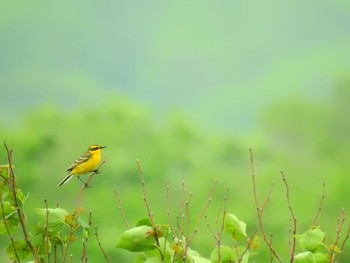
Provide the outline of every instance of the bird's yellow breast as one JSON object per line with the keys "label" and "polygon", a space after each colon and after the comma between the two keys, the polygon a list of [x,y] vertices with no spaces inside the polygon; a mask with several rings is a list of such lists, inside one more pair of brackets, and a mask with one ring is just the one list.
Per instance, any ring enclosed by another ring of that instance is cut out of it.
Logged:
{"label": "bird's yellow breast", "polygon": [[78,165],[72,170],[70,174],[84,174],[88,173],[93,170],[99,165],[101,158],[100,150],[96,150],[98,151],[93,152],[90,158],[86,161]]}

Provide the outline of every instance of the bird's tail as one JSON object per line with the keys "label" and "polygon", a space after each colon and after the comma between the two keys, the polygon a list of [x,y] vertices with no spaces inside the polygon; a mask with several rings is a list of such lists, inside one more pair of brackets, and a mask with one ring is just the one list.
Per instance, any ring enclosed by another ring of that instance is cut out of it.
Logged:
{"label": "bird's tail", "polygon": [[56,186],[59,187],[66,183],[71,179],[72,175],[70,173]]}

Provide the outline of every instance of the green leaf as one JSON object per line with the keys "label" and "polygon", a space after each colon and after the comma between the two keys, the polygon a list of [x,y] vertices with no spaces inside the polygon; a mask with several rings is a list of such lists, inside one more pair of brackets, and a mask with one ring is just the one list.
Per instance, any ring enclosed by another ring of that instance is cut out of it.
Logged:
{"label": "green leaf", "polygon": [[[9,177],[9,168],[10,168],[9,164],[5,165],[0,165],[0,178],[8,179]],[[14,166],[11,167],[14,168]]]}
{"label": "green leaf", "polygon": [[21,189],[17,188],[16,191],[16,196],[19,204],[19,208],[20,206],[22,209],[23,205],[23,204],[28,197],[28,195],[24,195],[23,191]]}
{"label": "green leaf", "polygon": [[[201,257],[199,253],[196,250],[190,249],[188,246],[187,251],[186,263],[212,263],[208,259]],[[179,261],[182,262],[183,262],[183,260]]]}
{"label": "green leaf", "polygon": [[79,216],[77,220],[80,226],[85,230],[89,230],[90,228],[90,226],[87,218],[83,216]]}
{"label": "green leaf", "polygon": [[191,261],[189,262],[198,263],[211,263],[211,261],[205,258],[198,256],[193,256]]}
{"label": "green leaf", "polygon": [[[223,246],[220,246],[220,263],[231,262],[232,262],[236,259],[234,251],[229,247],[225,245],[221,245]],[[219,253],[218,248],[215,248],[210,255],[210,261],[214,263],[219,263]]]}
{"label": "green leaf", "polygon": [[[17,217],[11,217],[7,219],[6,220],[6,226],[3,220],[0,221],[0,235],[8,235],[8,230],[12,236],[16,231],[20,221],[19,221]],[[6,227],[7,224],[7,229]]]}
{"label": "green leaf", "polygon": [[117,247],[131,251],[136,252],[151,250],[156,248],[155,244],[155,240],[153,234],[153,228],[149,226],[140,226],[129,229],[122,234],[118,242]]}
{"label": "green leaf", "polygon": [[[159,262],[156,260],[161,260],[159,251],[154,249],[155,250],[150,250],[139,253],[139,254],[136,258],[133,263],[142,263],[149,262],[148,260],[155,260],[155,262]],[[160,262],[171,263],[175,263],[175,262],[171,260],[171,257],[169,253],[163,251],[164,261],[160,261]],[[164,238],[162,238],[158,241],[160,241],[160,247],[163,247],[165,241]],[[151,262],[153,261],[149,261]]]}
{"label": "green leaf", "polygon": [[148,258],[148,259],[143,262],[145,263],[164,263],[164,261],[159,257],[151,257],[153,258]]}
{"label": "green leaf", "polygon": [[36,209],[36,210],[39,215],[41,219],[41,220],[38,224],[39,229],[39,233],[44,233],[45,230],[46,232],[46,224],[47,226],[47,231],[50,233],[56,233],[60,232],[65,224],[65,220],[68,213],[65,209],[57,208],[51,209],[53,208],[47,208],[49,209],[43,208],[45,209]]}
{"label": "green leaf", "polygon": [[302,250],[305,251],[315,252],[325,247],[324,243],[323,242],[325,235],[318,227],[316,228],[310,229],[305,232],[305,233],[301,235],[297,235],[296,237],[299,243]]}
{"label": "green leaf", "polygon": [[138,220],[138,222],[136,224],[136,226],[152,226],[152,224],[149,218],[145,218]]}
{"label": "green leaf", "polygon": [[11,206],[11,203],[8,201],[3,201],[3,209],[0,208],[0,218],[2,219],[5,214],[6,219],[7,218],[13,214],[14,213],[16,213],[16,210],[14,206]]}
{"label": "green leaf", "polygon": [[230,234],[232,238],[238,241],[244,239],[246,236],[246,224],[242,221],[241,221],[233,214],[227,214],[225,215],[224,224],[224,228],[226,232]]}
{"label": "green leaf", "polygon": [[329,263],[329,255],[324,253],[314,253],[314,257],[315,257],[317,263]]}
{"label": "green leaf", "polygon": [[317,262],[313,253],[309,251],[305,252],[303,252],[296,255],[295,255],[294,259],[294,263],[315,263]]}
{"label": "green leaf", "polygon": [[27,244],[26,241],[22,240],[17,240],[19,241],[14,241],[15,249],[14,248],[11,242],[9,245],[6,251],[9,258],[15,261],[17,260],[17,255],[19,260],[24,260],[30,256],[31,254],[31,253]]}

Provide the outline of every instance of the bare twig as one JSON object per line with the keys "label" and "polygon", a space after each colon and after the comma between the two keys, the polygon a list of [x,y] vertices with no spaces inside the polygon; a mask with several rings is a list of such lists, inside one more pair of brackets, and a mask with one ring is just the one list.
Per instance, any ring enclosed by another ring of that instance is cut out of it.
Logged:
{"label": "bare twig", "polygon": [[[64,248],[62,252],[62,263],[65,263],[68,253],[69,248],[74,239],[75,226],[70,226],[70,236],[69,234],[68,240],[66,244],[64,244]],[[75,215],[76,217],[76,212],[75,210],[72,216],[72,220],[76,221]],[[71,257],[72,259],[72,255],[70,255]]]}
{"label": "bare twig", "polygon": [[[86,263],[88,262],[87,249],[87,244],[89,239],[89,235],[85,236],[85,233],[83,236],[83,250],[81,258],[81,262],[85,262]],[[91,227],[92,219],[92,213],[90,210],[89,215],[88,223],[89,227]]]}
{"label": "bare twig", "polygon": [[6,217],[4,209],[4,203],[3,205],[2,195],[0,195],[1,208],[3,219],[2,217],[8,236],[10,237],[12,248],[13,246],[14,253],[17,261],[20,262],[17,251],[14,241],[14,239],[12,235],[8,226]]}
{"label": "bare twig", "polygon": [[148,215],[149,218],[154,232],[154,236],[156,244],[156,245],[161,256],[162,260],[164,260],[164,256],[162,251],[158,248],[160,248],[158,233],[154,220],[153,213],[151,212],[147,197],[146,191],[145,182],[143,174],[143,171],[140,164],[140,161],[137,159],[136,161],[142,186],[143,195],[143,199],[145,203]]}
{"label": "bare twig", "polygon": [[[349,238],[350,234],[350,225],[349,223],[347,230],[346,235],[342,243],[340,250],[343,251],[344,251],[346,243]],[[343,253],[340,253],[338,258],[337,263],[341,262],[340,261],[340,259]]]}
{"label": "bare twig", "polygon": [[[274,257],[273,252],[270,248],[270,263],[274,262],[273,261],[273,255]],[[272,247],[273,234],[271,232],[270,235],[269,243]]]}
{"label": "bare twig", "polygon": [[322,210],[323,200],[324,202],[325,196],[325,183],[323,183],[322,188],[322,193],[319,203],[318,209],[314,218],[312,222],[311,226],[315,226],[317,223],[318,218]]}
{"label": "bare twig", "polygon": [[[277,258],[279,262],[283,262],[282,260],[273,247],[271,243],[272,242],[268,240],[262,221],[262,211],[263,213],[262,207],[259,206],[257,195],[256,186],[255,176],[254,165],[253,153],[251,148],[249,148],[250,155],[251,169],[251,174],[253,186],[253,192],[254,200],[257,212],[259,228],[262,234],[264,242],[268,247],[270,251],[271,254]],[[267,200],[263,206],[263,208],[265,208]],[[271,190],[269,190],[270,194]],[[265,199],[269,200],[269,198]]]}
{"label": "bare twig", "polygon": [[218,182],[219,181],[215,180],[211,189],[210,188],[209,196],[206,203],[204,207],[199,215],[198,220],[197,220],[193,235],[192,236],[189,240],[187,246],[189,246],[193,240],[195,236],[198,231],[199,226],[210,204],[212,200],[212,196],[216,186]]}
{"label": "bare twig", "polygon": [[345,208],[342,208],[340,211],[337,222],[336,238],[334,244],[331,245],[331,250],[329,254],[330,256],[330,262],[333,262],[334,256],[335,250],[336,252],[337,245],[339,241],[340,237],[340,233],[344,224],[345,220]]}
{"label": "bare twig", "polygon": [[187,234],[190,228],[191,223],[190,214],[189,206],[192,198],[192,192],[190,192],[189,195],[188,199],[186,201],[186,210],[187,226],[186,228]]}
{"label": "bare twig", "polygon": [[171,229],[171,233],[172,233],[174,239],[176,238],[180,238],[177,235],[176,229],[173,224],[172,221],[170,209],[171,208],[170,201],[170,186],[168,185],[167,184],[165,197],[166,201],[166,212],[168,219],[169,225]]}
{"label": "bare twig", "polygon": [[[206,221],[206,225],[213,236],[216,242],[217,251],[218,255],[218,262],[221,262],[221,248],[222,236],[224,229],[224,224],[226,213],[227,213],[226,206],[227,199],[229,188],[227,188],[226,193],[224,197],[224,205],[222,219],[221,216],[221,208],[218,208],[218,212],[216,217],[215,220],[215,233],[214,231],[210,226],[210,225],[207,220],[207,217],[205,216]],[[219,220],[221,217],[220,224],[219,226]]]}
{"label": "bare twig", "polygon": [[33,257],[35,261],[35,262],[39,262],[39,258],[33,245],[30,240],[25,221],[24,214],[22,210],[19,206],[17,197],[16,188],[16,182],[12,164],[12,149],[10,150],[4,141],[4,145],[6,149],[8,158],[9,170],[9,174],[11,191],[13,195],[14,202],[20,222],[23,234],[26,242]]}
{"label": "bare twig", "polygon": [[139,175],[141,180],[143,195],[143,199],[145,203],[147,211],[150,221],[152,224],[153,227],[155,225],[154,221],[153,214],[150,209],[149,203],[148,202],[146,190],[145,185],[145,181],[143,175],[143,170],[142,170],[140,165],[140,161],[137,159],[136,161],[139,173]]}
{"label": "bare twig", "polygon": [[116,197],[118,205],[118,208],[122,219],[127,229],[130,229],[130,226],[126,218],[124,211],[123,211],[121,199],[116,189],[114,189],[114,193]]}
{"label": "bare twig", "polygon": [[45,204],[46,213],[45,226],[45,237],[46,247],[47,253],[48,263],[50,263],[50,247],[49,243],[50,241],[48,231],[48,223],[49,213],[47,199],[44,200]]}
{"label": "bare twig", "polygon": [[252,235],[248,238],[247,245],[245,249],[240,256],[238,260],[238,263],[242,262],[244,255],[250,250],[252,241],[253,241],[257,233],[258,229],[255,229]]}
{"label": "bare twig", "polygon": [[100,168],[106,163],[107,159],[108,158],[104,158],[104,159],[100,164],[97,169],[96,169],[92,171],[91,172],[89,177],[85,184],[81,187],[77,200],[77,207],[81,206],[80,205],[82,196],[84,191],[87,187],[95,175],[99,174],[100,172]]}
{"label": "bare twig", "polygon": [[261,206],[260,211],[261,209],[261,215],[265,209],[267,205],[270,200],[271,194],[274,187],[274,183],[272,183],[270,188],[269,188],[265,199]]}
{"label": "bare twig", "polygon": [[286,188],[286,196],[288,204],[288,206],[292,219],[292,226],[293,224],[292,233],[292,239],[290,251],[290,262],[294,262],[294,256],[296,244],[296,236],[297,220],[293,211],[290,199],[289,190],[289,186],[283,171],[280,171],[282,178]]}
{"label": "bare twig", "polygon": [[97,225],[95,225],[95,235],[99,246],[101,251],[102,252],[104,257],[106,260],[106,261],[110,263],[110,261],[105,251],[102,246],[98,236],[97,227]]}

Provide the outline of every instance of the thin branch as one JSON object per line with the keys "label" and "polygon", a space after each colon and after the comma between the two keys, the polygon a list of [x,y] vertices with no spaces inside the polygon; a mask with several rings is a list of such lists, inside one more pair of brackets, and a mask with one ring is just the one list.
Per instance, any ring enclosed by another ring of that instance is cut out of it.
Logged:
{"label": "thin branch", "polygon": [[250,250],[252,242],[254,239],[257,233],[258,229],[255,229],[252,235],[248,238],[247,245],[245,249],[242,253],[238,260],[238,263],[242,262],[244,255]]}
{"label": "thin branch", "polygon": [[[186,213],[188,217],[187,218],[189,221],[189,213],[188,208],[189,204],[186,200],[186,196],[187,192],[186,188],[185,181],[182,181],[182,189],[181,200],[179,206],[179,210],[180,216],[177,215],[177,225],[180,239],[182,235],[186,236],[188,235],[184,234],[185,230],[184,231],[185,214],[185,203],[187,212]],[[189,227],[187,227],[187,232],[189,231]],[[191,196],[190,197],[189,199],[191,199]],[[189,194],[192,195],[191,193]]]}
{"label": "thin branch", "polygon": [[[70,234],[68,238],[68,240],[66,244],[64,244],[64,248],[62,252],[62,263],[65,263],[66,261],[66,256],[67,258],[69,248],[74,239],[74,233],[76,228],[74,226],[70,226]],[[72,216],[72,220],[76,220],[76,209],[73,214]],[[72,255],[70,255],[71,257],[72,259]]]}
{"label": "thin branch", "polygon": [[211,189],[210,188],[209,196],[206,203],[199,216],[196,224],[194,232],[188,243],[185,245],[189,246],[193,240],[195,236],[198,231],[199,226],[209,206],[212,201],[212,196],[216,186],[218,182],[219,181],[215,180]]}
{"label": "thin branch", "polygon": [[191,223],[189,206],[192,198],[192,192],[190,192],[189,195],[188,199],[186,201],[186,210],[187,226],[186,228],[187,234],[190,228]]}
{"label": "thin branch", "polygon": [[101,251],[102,252],[104,257],[106,260],[106,261],[110,263],[110,261],[105,251],[102,246],[98,236],[97,229],[97,225],[95,225],[95,235],[99,246]]}
{"label": "thin branch", "polygon": [[107,159],[108,158],[104,158],[104,159],[100,164],[97,169],[96,169],[92,171],[91,172],[89,177],[85,184],[81,187],[77,200],[77,207],[81,206],[80,205],[82,196],[84,191],[87,187],[95,175],[99,174],[100,172],[101,167],[106,163]]}
{"label": "thin branch", "polygon": [[150,220],[153,227],[155,227],[154,219],[153,217],[153,213],[151,212],[147,197],[145,185],[145,181],[143,175],[143,170],[142,170],[140,165],[140,161],[137,159],[136,161],[139,173],[139,175],[141,180],[143,195],[143,199],[145,203],[148,215]]}
{"label": "thin branch", "polygon": [[114,194],[115,194],[118,205],[118,209],[120,213],[122,219],[127,229],[130,229],[130,226],[126,218],[124,211],[123,211],[121,199],[116,189],[114,189]]}
{"label": "thin branch", "polygon": [[[140,161],[137,159],[136,161],[142,186],[143,195],[143,199],[145,203],[148,215],[149,218],[154,232],[154,236],[157,248],[160,248],[159,238],[158,236],[158,232],[154,221],[153,214],[150,209],[150,208],[147,197],[145,185],[145,181],[143,175],[143,171],[140,164]],[[162,260],[164,260],[164,256],[161,250],[159,249],[158,249],[161,256]]]}
{"label": "thin branch", "polygon": [[47,199],[44,200],[45,204],[46,213],[45,226],[45,240],[47,253],[48,263],[50,263],[50,247],[49,242],[50,242],[49,238],[48,229],[48,223],[49,213]]}
{"label": "thin branch", "polygon": [[11,244],[13,248],[15,255],[17,261],[20,262],[17,252],[16,245],[15,247],[14,239],[12,235],[8,226],[7,221],[5,214],[3,201],[2,199],[2,195],[0,195],[1,208],[2,212],[3,220],[7,233],[10,238],[11,242]]}
{"label": "thin branch", "polygon": [[[86,263],[88,262],[87,249],[87,244],[89,239],[89,235],[85,236],[85,233],[83,236],[83,250],[81,258],[81,262],[85,262]],[[92,211],[89,212],[89,216],[88,223],[89,227],[91,227],[92,219]]]}
{"label": "thin branch", "polygon": [[14,173],[12,163],[12,149],[10,150],[4,141],[4,145],[6,149],[8,158],[9,170],[10,183],[11,191],[13,195],[14,202],[20,222],[23,234],[26,242],[32,255],[33,255],[35,262],[39,262],[39,258],[32,243],[31,242],[27,230],[25,222],[24,214],[22,210],[19,206],[17,197],[16,188],[15,174]]}
{"label": "thin branch", "polygon": [[314,218],[312,222],[311,226],[315,226],[317,223],[318,218],[322,210],[323,200],[324,202],[325,196],[325,183],[323,183],[322,188],[322,194],[319,202],[318,209]]}
{"label": "thin branch", "polygon": [[[274,257],[273,253],[273,252],[274,251],[270,250],[270,263],[274,262],[273,261],[273,255]],[[270,235],[269,243],[272,247],[273,234],[271,232]]]}
{"label": "thin branch", "polygon": [[[270,253],[278,259],[278,261],[282,263],[283,261],[274,249],[271,243],[272,242],[268,240],[262,221],[262,209],[259,205],[257,196],[256,185],[255,177],[254,164],[253,153],[251,148],[249,148],[250,155],[251,169],[251,173],[253,188],[253,192],[254,200],[257,212],[258,220],[258,225],[263,237],[263,239],[265,243],[268,247],[270,251]],[[264,209],[266,205],[266,201],[263,207]],[[269,198],[265,199],[269,201]],[[269,193],[271,192],[269,189]]]}
{"label": "thin branch", "polygon": [[167,184],[165,197],[166,201],[166,212],[168,219],[169,225],[171,229],[171,232],[173,236],[173,238],[180,238],[177,235],[176,229],[173,224],[172,221],[170,210],[171,207],[170,202],[170,186],[168,185]]}
{"label": "thin branch", "polygon": [[292,233],[292,239],[290,255],[290,262],[294,262],[294,256],[296,245],[296,238],[297,220],[293,211],[290,199],[289,190],[289,186],[283,171],[280,171],[282,178],[286,188],[286,196],[288,204],[288,206],[292,219],[292,226],[293,224]]}
{"label": "thin branch", "polygon": [[335,251],[340,238],[340,233],[344,224],[345,220],[345,208],[342,208],[340,211],[338,218],[337,228],[336,233],[336,237],[335,241],[333,245],[331,245],[331,250],[329,254],[330,254],[330,262],[333,262],[334,256]]}
{"label": "thin branch", "polygon": [[221,208],[218,208],[218,212],[216,217],[215,220],[215,230],[216,232],[211,228],[209,223],[207,220],[207,216],[205,216],[206,224],[210,232],[213,236],[216,242],[217,251],[218,255],[218,262],[221,262],[221,246],[222,236],[224,229],[224,224],[226,213],[227,213],[226,206],[227,199],[229,188],[227,188],[226,193],[224,197],[224,205],[222,218],[220,222],[220,228],[219,225],[219,218],[221,218]]}
{"label": "thin branch", "polygon": [[[343,251],[344,251],[346,243],[349,238],[350,234],[350,225],[349,223],[347,230],[346,235],[342,243],[340,250]],[[340,262],[340,259],[343,253],[340,253],[338,258],[337,262]]]}
{"label": "thin branch", "polygon": [[265,199],[261,206],[260,211],[261,209],[261,215],[265,209],[267,205],[270,200],[271,194],[274,187],[274,183],[272,183],[270,188],[269,188]]}

